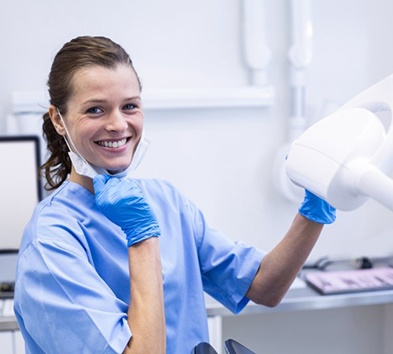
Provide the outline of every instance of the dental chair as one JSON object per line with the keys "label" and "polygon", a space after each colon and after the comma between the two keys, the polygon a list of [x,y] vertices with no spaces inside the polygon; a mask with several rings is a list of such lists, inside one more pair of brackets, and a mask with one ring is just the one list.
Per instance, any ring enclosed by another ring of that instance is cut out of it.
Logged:
{"label": "dental chair", "polygon": [[[225,350],[226,354],[257,354],[255,353],[236,341],[232,339],[229,339],[225,341]],[[209,344],[204,342],[202,342],[197,345],[197,346],[193,348],[191,354],[218,354],[214,348]]]}
{"label": "dental chair", "polygon": [[209,344],[204,342],[200,343],[196,346],[195,346],[191,352],[191,354],[218,354],[214,348]]}
{"label": "dental chair", "polygon": [[236,341],[232,339],[229,339],[225,341],[225,349],[227,354],[257,354],[255,353]]}

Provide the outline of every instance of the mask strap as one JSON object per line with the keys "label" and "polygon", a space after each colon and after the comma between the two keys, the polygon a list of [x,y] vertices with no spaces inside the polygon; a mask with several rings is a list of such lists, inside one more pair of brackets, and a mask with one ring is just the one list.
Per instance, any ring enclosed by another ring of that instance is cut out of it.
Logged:
{"label": "mask strap", "polygon": [[[74,152],[77,153],[82,160],[87,163],[87,162],[79,152],[76,147],[72,140],[61,113],[60,112],[58,108],[56,108],[58,114],[65,130],[66,134],[67,135],[63,136],[64,139],[67,146],[70,151],[70,152]],[[70,144],[72,145],[72,150],[70,145]]]}

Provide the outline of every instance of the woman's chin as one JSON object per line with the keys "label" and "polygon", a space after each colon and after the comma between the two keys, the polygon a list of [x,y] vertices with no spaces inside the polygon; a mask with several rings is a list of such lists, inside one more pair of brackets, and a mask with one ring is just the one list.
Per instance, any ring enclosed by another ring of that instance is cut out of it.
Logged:
{"label": "woman's chin", "polygon": [[112,175],[115,175],[123,173],[127,170],[129,166],[125,166],[127,167],[123,167],[111,169],[107,169],[107,172]]}
{"label": "woman's chin", "polygon": [[119,174],[125,171],[127,169],[120,169],[118,170],[107,170],[109,174],[114,175]]}

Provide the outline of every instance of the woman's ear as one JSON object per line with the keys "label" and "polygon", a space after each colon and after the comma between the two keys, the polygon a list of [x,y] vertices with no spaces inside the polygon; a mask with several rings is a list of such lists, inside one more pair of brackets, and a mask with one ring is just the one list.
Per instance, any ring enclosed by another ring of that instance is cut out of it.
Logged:
{"label": "woman's ear", "polygon": [[64,136],[66,133],[64,126],[64,124],[62,118],[61,118],[57,108],[53,105],[50,105],[49,108],[48,112],[53,125],[58,134]]}

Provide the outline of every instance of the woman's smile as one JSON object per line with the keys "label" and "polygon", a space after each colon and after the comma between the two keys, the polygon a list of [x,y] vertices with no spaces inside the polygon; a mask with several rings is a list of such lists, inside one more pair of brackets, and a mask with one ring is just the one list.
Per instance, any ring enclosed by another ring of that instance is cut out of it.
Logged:
{"label": "woman's smile", "polygon": [[109,140],[97,141],[96,143],[101,146],[108,148],[115,149],[117,149],[123,146],[127,143],[128,139],[126,138],[122,138],[124,139],[116,140]]}

